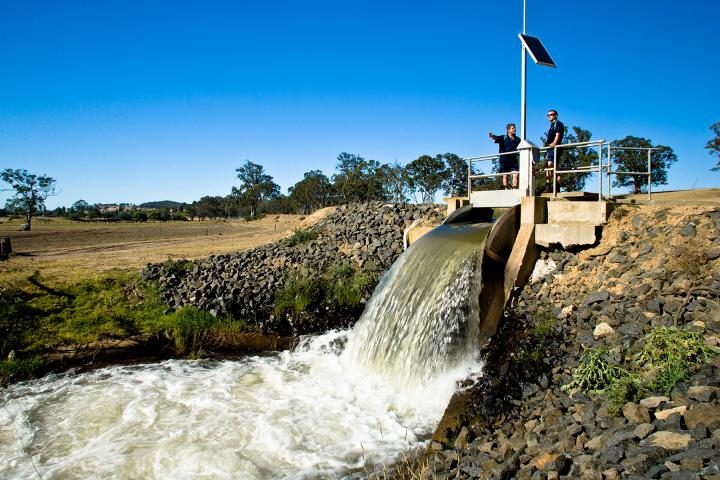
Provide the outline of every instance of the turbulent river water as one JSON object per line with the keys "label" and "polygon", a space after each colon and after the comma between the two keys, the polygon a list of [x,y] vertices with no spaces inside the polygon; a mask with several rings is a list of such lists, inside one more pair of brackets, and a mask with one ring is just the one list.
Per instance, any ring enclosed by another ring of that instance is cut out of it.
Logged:
{"label": "turbulent river water", "polygon": [[405,252],[381,281],[355,329],[305,338],[295,350],[237,360],[168,361],[154,364],[110,367],[79,374],[71,372],[11,386],[3,391],[0,409],[0,478],[173,478],[230,478],[249,479],[354,478],[397,459],[399,453],[421,444],[433,430],[459,380],[480,368],[474,357],[477,307],[467,298],[477,298],[479,254],[489,226],[447,226],[422,239]]}

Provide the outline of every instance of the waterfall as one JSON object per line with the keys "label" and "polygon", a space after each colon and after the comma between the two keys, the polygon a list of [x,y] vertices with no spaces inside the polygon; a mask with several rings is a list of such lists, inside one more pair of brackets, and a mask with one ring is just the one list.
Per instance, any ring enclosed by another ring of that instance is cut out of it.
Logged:
{"label": "waterfall", "polygon": [[393,382],[407,388],[419,383],[424,383],[433,377],[469,359],[475,351],[479,328],[479,294],[481,279],[480,265],[485,240],[491,228],[491,224],[441,225],[422,237],[403,253],[379,283],[362,316],[351,335],[343,360],[384,376]]}

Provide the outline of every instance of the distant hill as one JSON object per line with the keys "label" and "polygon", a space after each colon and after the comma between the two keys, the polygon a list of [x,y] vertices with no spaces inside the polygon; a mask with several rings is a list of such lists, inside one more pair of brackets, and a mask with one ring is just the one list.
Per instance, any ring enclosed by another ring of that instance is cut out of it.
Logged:
{"label": "distant hill", "polygon": [[182,203],[168,200],[161,201],[156,201],[143,203],[137,206],[141,208],[152,209],[161,209],[163,208],[176,209],[182,205]]}

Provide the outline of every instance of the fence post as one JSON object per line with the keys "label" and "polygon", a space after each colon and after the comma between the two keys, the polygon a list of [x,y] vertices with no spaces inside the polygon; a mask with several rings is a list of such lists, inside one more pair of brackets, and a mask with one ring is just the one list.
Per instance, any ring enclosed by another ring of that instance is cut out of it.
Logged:
{"label": "fence post", "polygon": [[0,260],[6,260],[9,258],[9,254],[12,252],[10,237],[0,237]]}
{"label": "fence post", "polygon": [[651,201],[651,185],[652,167],[651,160],[652,148],[649,148],[648,151],[648,201]]}
{"label": "fence post", "polygon": [[521,196],[525,197],[530,196],[535,196],[535,179],[533,167],[539,160],[539,148],[527,140],[522,140],[518,147],[519,155],[520,159],[519,164],[519,168],[518,189],[522,192]]}
{"label": "fence post", "polygon": [[472,159],[468,159],[468,181],[467,194],[469,204],[471,201],[470,196],[471,198],[471,186],[472,182],[471,178],[472,172],[472,166],[471,168],[472,163]]}
{"label": "fence post", "polygon": [[599,145],[599,151],[598,174],[598,201],[602,201],[602,158],[603,146],[601,142]]}
{"label": "fence post", "polygon": [[612,195],[611,194],[611,145],[609,142],[607,150],[607,185],[608,199],[611,199]]}

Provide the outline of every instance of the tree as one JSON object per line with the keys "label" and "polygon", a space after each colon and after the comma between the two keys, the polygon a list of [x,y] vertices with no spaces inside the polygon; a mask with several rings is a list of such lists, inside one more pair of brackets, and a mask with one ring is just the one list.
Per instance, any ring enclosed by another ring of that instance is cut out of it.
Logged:
{"label": "tree", "polygon": [[90,208],[90,204],[86,201],[81,199],[73,203],[71,207],[72,210],[76,212],[81,212],[89,209]]}
{"label": "tree", "polygon": [[357,155],[344,152],[338,155],[336,169],[337,173],[332,176],[333,185],[341,200],[346,203],[361,202],[372,200],[385,200],[385,192],[383,187],[382,172],[380,163],[374,160],[367,160]]}
{"label": "tree", "polygon": [[270,199],[280,194],[280,188],[277,184],[273,182],[273,177],[265,174],[264,169],[261,165],[246,161],[240,168],[236,169],[237,176],[242,182],[239,188],[233,187],[231,194],[239,197],[245,205],[249,207],[250,213],[250,218],[256,218],[260,202]]}
{"label": "tree", "polygon": [[709,155],[717,155],[718,158],[716,166],[711,169],[713,171],[720,171],[720,122],[717,122],[709,127],[714,133],[715,137],[707,142],[705,148],[709,150]]}
{"label": "tree", "polygon": [[289,195],[292,201],[296,203],[301,212],[306,214],[329,205],[330,199],[332,192],[332,186],[329,179],[319,170],[312,170],[304,174],[304,178],[293,186],[289,188]]}
{"label": "tree", "polygon": [[224,216],[223,197],[217,196],[205,196],[193,204],[197,210],[197,216],[202,219],[213,218],[219,218]]}
{"label": "tree", "polygon": [[464,159],[453,153],[446,153],[442,156],[447,165],[447,175],[448,177],[444,187],[445,194],[458,197],[467,195],[468,181],[468,168],[467,163]]}
{"label": "tree", "polygon": [[421,193],[423,203],[431,203],[436,192],[441,189],[450,176],[447,171],[441,155],[437,155],[434,157],[427,155],[423,155],[408,164],[407,166],[411,187]]}
{"label": "tree", "polygon": [[[573,147],[560,149],[558,155],[560,158],[558,165],[558,170],[572,170],[590,166],[594,164],[598,161],[598,155],[596,148],[584,147]],[[592,173],[576,173],[560,175],[558,179],[558,191],[574,192],[583,191],[587,180]],[[593,134],[588,130],[584,130],[577,126],[573,126],[571,131],[565,136],[564,143],[572,143],[589,142]]]}
{"label": "tree", "polygon": [[[650,139],[628,136],[612,143],[612,147],[654,148],[659,150],[653,150],[651,158],[652,172],[651,179],[652,185],[662,185],[667,184],[667,176],[669,167],[678,160],[671,147],[661,145],[653,146]],[[617,167],[616,171],[639,172],[648,171],[648,156],[646,150],[630,150],[612,149],[613,161]],[[617,187],[632,186],[633,192],[637,194],[647,188],[648,180],[647,175],[617,175],[613,185]]]}
{"label": "tree", "polygon": [[407,169],[397,162],[390,165],[383,165],[381,174],[387,198],[393,202],[402,205],[408,200],[408,196],[411,192],[410,184]]}
{"label": "tree", "polygon": [[4,190],[15,190],[14,197],[11,199],[15,207],[20,209],[24,213],[28,231],[31,227],[31,220],[38,212],[43,210],[45,206],[45,202],[48,197],[56,194],[56,180],[46,175],[42,175],[38,176],[30,173],[24,169],[5,169],[0,174],[0,178],[11,187]]}

